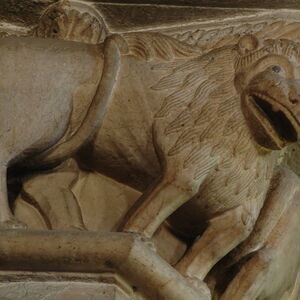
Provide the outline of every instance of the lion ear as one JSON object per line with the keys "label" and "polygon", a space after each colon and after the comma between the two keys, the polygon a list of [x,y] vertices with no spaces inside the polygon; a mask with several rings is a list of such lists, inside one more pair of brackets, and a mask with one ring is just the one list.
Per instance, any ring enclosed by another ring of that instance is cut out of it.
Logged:
{"label": "lion ear", "polygon": [[243,55],[249,52],[253,51],[257,49],[259,45],[259,40],[253,35],[246,35],[242,37],[241,37],[238,43],[238,48],[239,52]]}

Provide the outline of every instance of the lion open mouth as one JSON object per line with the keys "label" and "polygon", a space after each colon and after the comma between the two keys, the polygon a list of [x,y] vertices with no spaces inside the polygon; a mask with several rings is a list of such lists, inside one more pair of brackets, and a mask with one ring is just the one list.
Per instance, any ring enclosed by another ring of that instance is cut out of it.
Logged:
{"label": "lion open mouth", "polygon": [[271,132],[273,136],[275,135],[284,143],[288,142],[289,143],[293,142],[297,142],[298,136],[295,126],[296,120],[292,114],[287,108],[275,101],[271,98],[267,96],[256,93],[252,93],[250,96],[251,102],[258,114],[259,119],[266,125]]}

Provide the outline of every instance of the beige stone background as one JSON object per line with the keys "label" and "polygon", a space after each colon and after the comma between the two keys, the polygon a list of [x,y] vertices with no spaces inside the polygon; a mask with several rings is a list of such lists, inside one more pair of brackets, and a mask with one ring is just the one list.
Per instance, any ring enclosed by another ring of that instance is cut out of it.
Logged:
{"label": "beige stone background", "polygon": [[[23,187],[14,204],[15,215],[26,223],[30,229],[75,230],[83,231],[87,230],[105,232],[116,231],[127,211],[141,194],[139,191],[117,182],[103,175],[79,168],[75,161],[68,161],[63,167],[55,172],[50,172],[28,178],[23,181]],[[185,1],[175,0],[171,3],[182,7],[172,10],[167,7],[168,1],[146,1],[151,4],[163,3],[160,16],[155,14],[155,7],[124,5],[120,7],[99,1],[94,1],[94,5],[100,10],[105,19],[107,28],[98,37],[100,42],[104,37],[107,29],[111,32],[120,32],[136,30],[157,30],[162,26],[161,31],[191,44],[201,44],[201,39],[197,40],[195,36],[199,35],[197,27],[214,26],[218,24],[218,31],[223,26],[228,25],[228,20],[236,18],[236,29],[242,21],[238,17],[244,17],[249,23],[262,22],[267,18],[270,24],[280,19],[280,10],[268,11],[264,8],[281,8],[296,9],[300,8],[299,1],[200,1],[204,8],[197,8],[198,1]],[[76,280],[71,276],[67,275],[61,278],[56,274],[29,274],[25,277],[13,272],[7,279],[7,273],[3,273],[0,277],[0,299],[22,299],[86,299],[129,299],[142,297],[120,283],[123,279],[117,279],[117,285],[113,281],[113,276],[108,278],[95,278],[92,274],[86,282],[82,279],[87,277],[79,275]],[[39,0],[35,1],[25,0],[17,2],[10,0],[0,3],[0,30],[2,36],[11,35],[27,36],[34,33],[42,15],[48,6],[56,1]],[[157,253],[172,265],[176,263],[186,250],[188,243],[175,236],[165,223],[157,232],[154,239],[157,249]],[[288,156],[284,157],[284,163],[289,165],[298,175],[300,163],[299,147],[295,146],[295,151],[290,151]],[[294,21],[299,18],[300,13],[283,12],[283,20]],[[299,295],[287,293],[286,300],[297,299]],[[237,34],[230,37],[234,42],[238,37],[240,33],[237,28]],[[212,31],[207,37],[211,38],[212,44],[208,48],[214,45],[213,35]],[[178,28],[181,23],[186,27],[182,33]],[[277,32],[278,37],[286,32],[282,29]],[[250,24],[246,30],[252,30]],[[214,5],[223,9],[215,9]],[[149,19],[143,17],[147,13]],[[194,6],[185,8],[183,5]],[[299,35],[291,37],[297,39]],[[57,187],[54,193],[53,186]],[[187,25],[185,19],[189,20]]]}

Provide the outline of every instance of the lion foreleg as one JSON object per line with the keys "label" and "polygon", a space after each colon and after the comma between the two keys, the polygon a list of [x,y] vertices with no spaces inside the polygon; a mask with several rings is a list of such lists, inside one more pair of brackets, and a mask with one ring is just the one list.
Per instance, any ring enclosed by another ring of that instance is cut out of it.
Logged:
{"label": "lion foreleg", "polygon": [[297,299],[295,294],[299,289],[299,282],[297,282],[297,274],[299,271],[300,262],[299,247],[299,231],[300,193],[298,190],[288,202],[288,207],[281,216],[268,237],[263,248],[253,253],[252,257],[245,262],[240,268],[240,270],[230,283],[225,292],[221,297],[222,300],[241,299],[256,299],[264,295],[264,299],[274,299],[275,294],[280,300],[284,293],[290,296],[288,299]]}
{"label": "lion foreleg", "polygon": [[[133,206],[127,215],[124,226],[120,228],[127,232],[135,232],[144,234],[148,238],[152,236],[158,228],[172,213],[198,193],[200,186],[209,174],[212,168],[216,165],[218,160],[217,158],[207,159],[200,168],[197,164],[186,168],[181,165],[181,160],[177,157],[174,159],[165,160],[162,153],[161,155],[161,161],[164,161],[165,165],[164,170],[164,175],[153,184],[137,201]],[[159,147],[157,147],[157,152],[161,153]],[[198,171],[198,176],[194,176],[196,171]],[[204,147],[204,154],[208,150]]]}
{"label": "lion foreleg", "polygon": [[234,251],[234,255],[229,263],[232,264],[238,261],[245,256],[262,248],[268,239],[271,232],[274,228],[281,216],[290,204],[293,198],[295,191],[299,189],[300,183],[298,176],[288,169],[284,168],[279,168],[273,178],[271,186],[266,198],[264,205],[260,212],[258,219],[255,225],[255,229],[247,239]]}
{"label": "lion foreleg", "polygon": [[192,246],[176,266],[176,269],[184,275],[190,278],[196,278],[200,280],[203,280],[207,274],[216,263],[246,238],[250,233],[253,227],[254,219],[246,210],[243,206],[238,206],[227,211],[211,219],[207,228],[198,240],[196,240]]}
{"label": "lion foreleg", "polygon": [[179,180],[173,179],[163,178],[156,183],[145,192],[135,204],[128,213],[125,225],[122,227],[122,231],[131,232],[143,233],[147,237],[151,237],[157,229],[167,218],[170,215],[179,207],[194,196],[198,190],[197,187],[193,188],[189,188]]}
{"label": "lion foreleg", "polygon": [[241,270],[231,283],[225,293],[221,297],[222,300],[242,299],[249,300],[258,298],[265,283],[265,278],[269,266],[270,256],[268,251],[259,251],[252,259],[243,266]]}

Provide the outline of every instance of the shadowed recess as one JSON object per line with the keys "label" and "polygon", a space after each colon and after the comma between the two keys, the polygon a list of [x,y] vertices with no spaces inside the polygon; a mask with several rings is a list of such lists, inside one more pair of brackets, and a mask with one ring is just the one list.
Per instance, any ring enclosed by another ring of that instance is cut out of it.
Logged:
{"label": "shadowed recess", "polygon": [[57,0],[2,0],[0,3],[0,17],[1,21],[11,22],[22,25],[20,24],[32,25],[37,23],[38,19],[45,9],[50,5],[59,1]]}

